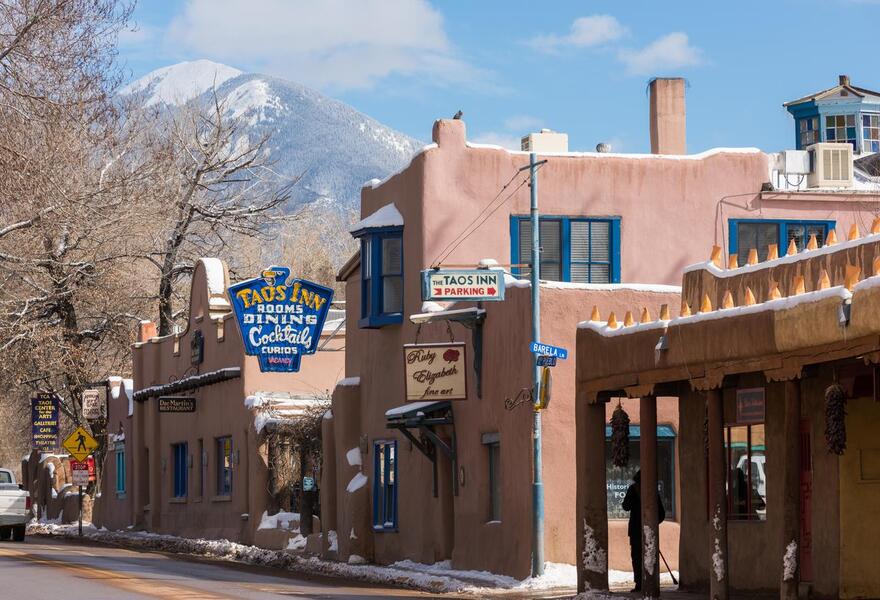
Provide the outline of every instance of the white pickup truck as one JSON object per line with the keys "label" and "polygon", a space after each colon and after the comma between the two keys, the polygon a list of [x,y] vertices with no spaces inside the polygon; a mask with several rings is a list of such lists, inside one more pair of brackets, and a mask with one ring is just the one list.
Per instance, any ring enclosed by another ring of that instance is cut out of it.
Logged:
{"label": "white pickup truck", "polygon": [[29,492],[22,490],[15,480],[14,474],[9,469],[0,469],[0,540],[8,540],[11,536],[16,542],[25,540],[26,525],[32,518],[31,498]]}

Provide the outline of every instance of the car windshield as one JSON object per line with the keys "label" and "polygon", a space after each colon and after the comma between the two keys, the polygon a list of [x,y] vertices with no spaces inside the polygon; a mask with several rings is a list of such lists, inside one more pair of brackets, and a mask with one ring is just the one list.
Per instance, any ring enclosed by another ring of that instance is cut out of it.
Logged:
{"label": "car windshield", "polygon": [[10,473],[5,471],[0,471],[0,484],[7,484],[12,483],[12,477]]}

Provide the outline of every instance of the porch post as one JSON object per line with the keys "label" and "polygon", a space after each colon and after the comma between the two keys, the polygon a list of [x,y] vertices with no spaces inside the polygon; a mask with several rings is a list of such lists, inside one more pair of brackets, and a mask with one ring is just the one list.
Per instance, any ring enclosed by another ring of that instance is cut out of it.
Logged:
{"label": "porch post", "polygon": [[780,595],[780,600],[797,600],[800,575],[799,562],[800,518],[800,431],[801,399],[800,380],[785,380],[784,422],[783,501],[783,536],[782,543],[783,553]]}
{"label": "porch post", "polygon": [[657,598],[659,594],[659,557],[658,552],[659,540],[657,463],[657,407],[656,396],[650,395],[640,398],[640,461],[641,477],[640,486],[642,537],[642,593],[644,598]]}
{"label": "porch post", "polygon": [[601,401],[589,403],[579,395],[576,402],[576,428],[577,506],[576,517],[578,576],[578,591],[608,590],[608,524],[605,449],[605,403]]}
{"label": "porch post", "polygon": [[709,553],[710,559],[710,597],[714,600],[728,600],[729,592],[727,537],[726,463],[724,452],[723,405],[721,389],[712,389],[707,392],[708,416],[708,459],[709,479],[710,525]]}

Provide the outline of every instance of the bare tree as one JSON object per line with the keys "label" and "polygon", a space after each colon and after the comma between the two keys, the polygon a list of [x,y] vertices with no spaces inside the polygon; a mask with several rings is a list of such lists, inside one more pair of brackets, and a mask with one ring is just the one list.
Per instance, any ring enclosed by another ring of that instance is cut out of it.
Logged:
{"label": "bare tree", "polygon": [[268,136],[252,141],[239,121],[214,92],[208,105],[195,100],[169,118],[162,129],[165,139],[151,151],[163,178],[154,188],[155,214],[159,226],[154,248],[146,257],[159,273],[157,297],[160,335],[169,335],[183,310],[175,311],[175,305],[183,303],[178,288],[191,274],[198,257],[222,255],[234,237],[268,239],[272,225],[293,220],[297,216],[283,212],[297,179],[286,178],[274,172],[268,153]]}

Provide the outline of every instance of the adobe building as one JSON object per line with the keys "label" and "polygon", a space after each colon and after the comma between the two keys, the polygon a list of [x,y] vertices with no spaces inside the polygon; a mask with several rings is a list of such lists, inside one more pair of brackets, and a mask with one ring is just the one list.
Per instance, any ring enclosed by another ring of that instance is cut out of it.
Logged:
{"label": "adobe building", "polygon": [[[724,599],[732,592],[775,591],[783,598],[797,598],[799,592],[815,598],[880,598],[875,542],[880,533],[880,399],[877,383],[880,379],[880,219],[875,219],[866,237],[853,225],[843,242],[832,229],[822,249],[813,238],[801,252],[792,243],[783,257],[770,247],[770,260],[758,262],[755,248],[747,265],[724,267],[717,246],[712,259],[684,271],[680,317],[626,326],[590,320],[579,325],[577,364],[577,536],[584,559],[578,563],[580,589],[607,589],[607,515],[602,440],[607,403],[620,396],[639,400],[643,432],[657,417],[657,395],[678,397],[679,459],[684,476],[681,480],[680,588]],[[657,594],[657,549],[645,543],[645,594]],[[642,509],[643,540],[657,539],[656,507],[646,502]],[[656,486],[658,474],[647,459],[642,468],[642,488]],[[656,438],[641,437],[642,458],[657,456]]]}
{"label": "adobe building", "polygon": [[227,267],[219,259],[205,258],[198,261],[192,279],[187,328],[176,334],[159,337],[154,324],[142,321],[133,351],[133,390],[130,403],[125,394],[111,400],[108,424],[111,437],[96,525],[118,528],[129,527],[189,537],[224,539],[282,549],[294,532],[273,532],[278,522],[264,517],[289,512],[293,473],[289,468],[297,449],[285,441],[284,425],[329,405],[329,395],[344,370],[344,344],[342,315],[332,310],[321,334],[320,351],[303,358],[299,373],[261,372],[256,356],[246,356],[240,333],[226,292],[230,284]]}
{"label": "adobe building", "polygon": [[[752,246],[765,255],[767,243],[803,249],[813,234],[821,246],[830,230],[860,222],[867,202],[877,202],[880,185],[853,164],[851,149],[840,144],[820,145],[801,152],[768,155],[756,149],[718,149],[686,155],[684,81],[658,78],[650,84],[650,133],[654,155],[569,152],[565,135],[544,131],[523,138],[523,152],[468,142],[463,120],[439,120],[433,125],[433,143],[423,148],[404,170],[362,188],[361,219],[351,230],[362,246],[337,276],[347,285],[345,376],[333,394],[333,418],[325,422],[322,510],[325,532],[338,532],[340,559],[389,563],[406,558],[429,563],[450,558],[455,568],[484,569],[523,578],[529,573],[532,542],[532,410],[521,402],[531,387],[529,284],[513,280],[528,277],[531,241],[527,172],[530,149],[543,161],[537,176],[541,224],[541,342],[574,349],[576,325],[597,310],[603,317],[614,311],[621,323],[629,311],[637,322],[644,307],[655,317],[663,304],[677,305],[679,272],[717,242],[744,264]],[[553,403],[543,414],[544,559],[571,564],[580,561],[575,520],[575,361],[579,352],[553,369]],[[466,399],[407,407],[404,385],[403,345],[453,341],[466,343],[468,390]],[[422,303],[421,271],[435,267],[474,267],[482,263],[509,271],[507,295],[503,302]],[[666,486],[669,520],[660,528],[660,544],[675,569],[682,507],[679,425],[675,398],[658,401],[658,429],[665,455],[660,470]],[[608,526],[612,567],[629,570],[625,515],[617,512]],[[629,473],[618,473],[617,482],[602,490],[608,505],[618,502]],[[839,167],[801,176],[810,153]],[[632,418],[631,442],[639,449],[638,401],[622,402]],[[604,428],[593,442],[608,444]]]}

